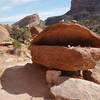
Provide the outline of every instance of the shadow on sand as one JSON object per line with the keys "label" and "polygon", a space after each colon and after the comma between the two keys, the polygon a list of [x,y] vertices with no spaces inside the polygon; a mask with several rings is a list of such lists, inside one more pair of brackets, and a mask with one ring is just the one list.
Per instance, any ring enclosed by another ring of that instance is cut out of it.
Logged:
{"label": "shadow on sand", "polygon": [[45,79],[45,70],[47,70],[39,65],[35,64],[27,64],[24,66],[17,66],[10,68],[6,69],[2,77],[1,78],[1,83],[4,90],[11,94],[16,94],[16,95],[24,93],[28,93],[30,96],[35,97],[43,97],[44,99],[45,100],[51,100],[49,95],[49,91],[46,84]]}

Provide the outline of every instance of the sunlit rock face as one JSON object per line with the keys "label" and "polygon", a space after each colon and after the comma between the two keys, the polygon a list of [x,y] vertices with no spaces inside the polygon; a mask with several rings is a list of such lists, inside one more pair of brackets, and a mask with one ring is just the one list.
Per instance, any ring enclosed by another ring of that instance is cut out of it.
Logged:
{"label": "sunlit rock face", "polygon": [[44,25],[44,21],[40,20],[40,18],[38,14],[35,14],[27,16],[13,24],[14,25],[21,27],[31,27],[36,26],[43,27]]}
{"label": "sunlit rock face", "polygon": [[10,37],[9,33],[3,25],[0,25],[0,43],[9,41]]}
{"label": "sunlit rock face", "polygon": [[95,83],[84,80],[72,78],[66,77],[60,77],[57,82],[57,84],[50,89],[50,93],[51,93],[53,98],[56,100],[100,100],[100,94],[99,96],[100,89],[100,85],[96,84]]}
{"label": "sunlit rock face", "polygon": [[30,46],[29,48],[31,51],[32,58],[33,62],[35,62],[39,64],[43,65],[49,68],[54,68],[67,71],[88,70],[87,69],[95,68],[94,67],[99,59],[100,59],[100,37],[93,32],[88,29],[87,28],[80,25],[76,23],[70,22],[61,22],[58,24],[52,25],[48,27],[44,30],[32,41]]}

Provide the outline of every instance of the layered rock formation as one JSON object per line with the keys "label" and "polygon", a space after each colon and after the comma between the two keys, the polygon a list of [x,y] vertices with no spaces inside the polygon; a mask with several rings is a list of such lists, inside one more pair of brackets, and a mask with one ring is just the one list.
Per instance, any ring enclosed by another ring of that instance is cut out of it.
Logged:
{"label": "layered rock formation", "polygon": [[16,25],[20,27],[27,27],[40,26],[40,27],[44,26],[44,22],[41,20],[40,19],[38,14],[32,14],[34,15],[30,15],[25,17],[19,21],[13,24],[14,25]]}
{"label": "layered rock formation", "polygon": [[93,68],[96,64],[96,63],[100,58],[100,37],[96,35],[96,34],[84,27],[78,24],[72,23],[71,22],[65,23],[61,22],[61,23],[53,25],[48,27],[43,31],[42,31],[40,35],[39,35],[31,42],[31,46],[29,48],[31,51],[32,58],[33,62],[35,62],[39,64],[43,65],[50,68],[54,68],[62,70],[70,71],[85,70]]}
{"label": "layered rock formation", "polygon": [[100,22],[99,24],[100,20],[100,0],[72,0],[71,4],[71,8],[70,11],[61,16],[51,17],[50,17],[45,21],[46,23],[46,25],[50,25],[58,23],[60,20],[64,19],[65,21],[67,20],[71,20],[75,19],[73,20],[78,20],[80,24],[84,25],[89,28],[98,33],[100,33]]}
{"label": "layered rock formation", "polygon": [[71,10],[72,12],[77,11],[81,11],[85,10],[89,12],[92,12],[97,11],[95,12],[99,11],[100,13],[99,8],[100,10],[100,0],[72,0],[71,4],[72,6],[71,5]]}

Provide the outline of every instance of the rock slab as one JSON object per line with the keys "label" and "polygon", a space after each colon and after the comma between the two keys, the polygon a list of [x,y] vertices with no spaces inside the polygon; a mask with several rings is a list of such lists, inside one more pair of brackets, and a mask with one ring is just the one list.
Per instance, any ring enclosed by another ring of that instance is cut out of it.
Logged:
{"label": "rock slab", "polygon": [[[92,82],[87,81],[79,79],[69,78],[65,78],[68,79],[59,85],[55,86],[54,85],[51,89],[51,93],[52,95],[55,99],[56,100],[100,100],[100,85],[96,84]],[[60,79],[61,80],[63,77]]]}

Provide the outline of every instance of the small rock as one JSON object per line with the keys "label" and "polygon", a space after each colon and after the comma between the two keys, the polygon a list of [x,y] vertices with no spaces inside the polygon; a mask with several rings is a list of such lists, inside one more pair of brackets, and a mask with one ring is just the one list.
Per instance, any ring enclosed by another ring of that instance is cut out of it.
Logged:
{"label": "small rock", "polygon": [[84,71],[84,77],[86,80],[94,82],[100,84],[100,66],[96,66],[94,69],[90,69],[86,71]]}
{"label": "small rock", "polygon": [[61,71],[53,70],[48,70],[46,73],[46,80],[49,88],[56,83],[57,80],[61,74]]}

